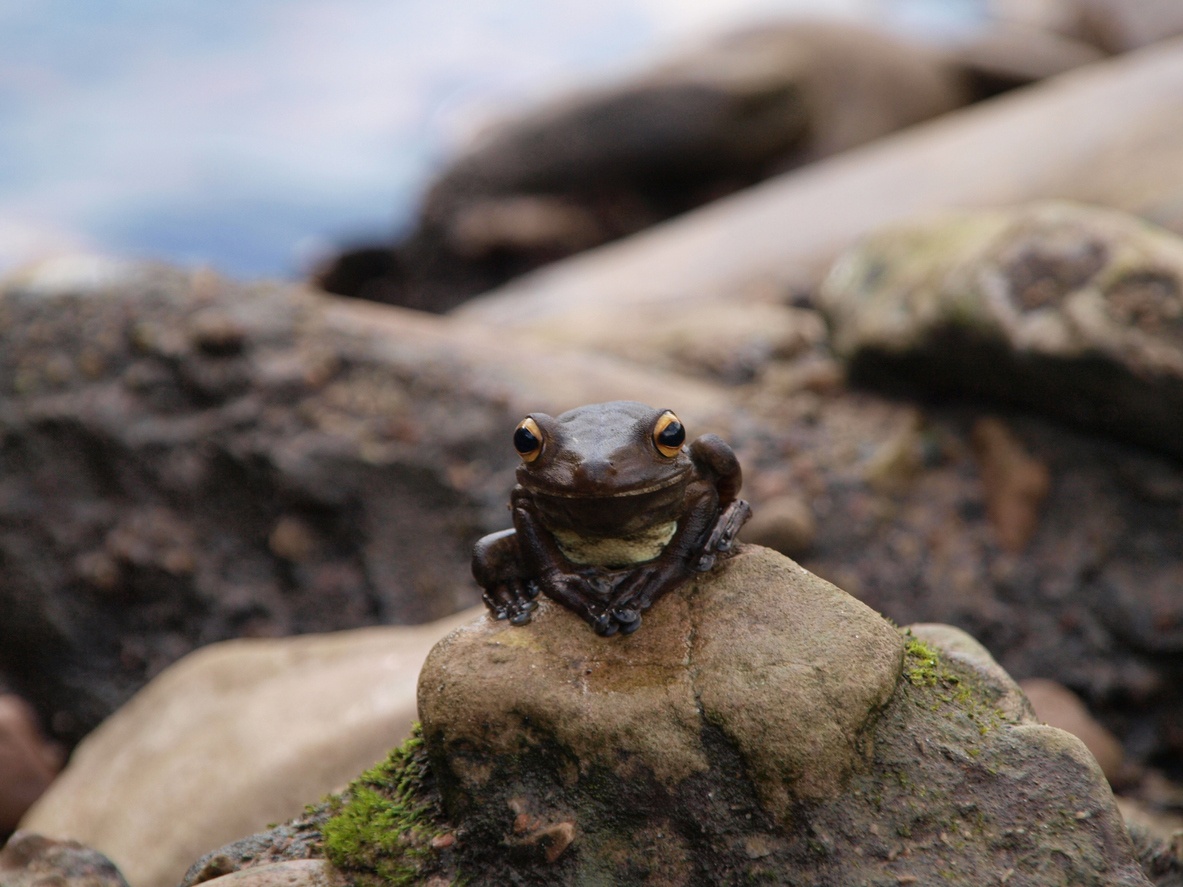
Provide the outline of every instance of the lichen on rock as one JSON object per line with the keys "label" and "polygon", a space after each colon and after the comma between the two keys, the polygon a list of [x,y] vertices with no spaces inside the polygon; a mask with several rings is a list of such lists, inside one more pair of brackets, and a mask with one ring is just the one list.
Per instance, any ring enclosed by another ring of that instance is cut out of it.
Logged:
{"label": "lichen on rock", "polygon": [[[420,678],[420,709],[429,765],[438,781],[443,812],[457,825],[458,861],[481,883],[501,883],[511,872],[557,884],[746,883],[753,878],[795,884],[946,882],[980,885],[1009,871],[1049,884],[1145,884],[1108,788],[1084,746],[1066,733],[1037,724],[1022,693],[982,647],[956,628],[923,625],[904,633],[840,590],[771,551],[750,547],[697,582],[662,600],[647,616],[645,634],[605,640],[581,631],[569,612],[544,605],[530,625],[518,628],[484,618],[454,633],[434,649]],[[559,853],[542,836],[565,835]]]}
{"label": "lichen on rock", "polygon": [[864,238],[835,264],[818,297],[831,323],[833,348],[848,361],[853,378],[871,385],[985,397],[1029,408],[1179,457],[1183,409],[1183,242],[1173,233],[1118,211],[1059,201],[1045,201],[1009,209],[940,214],[886,227]]}
{"label": "lichen on rock", "polygon": [[[437,644],[420,677],[421,735],[298,822],[273,833],[280,859],[326,855],[343,881],[354,884],[734,885],[756,883],[805,885],[1018,884],[1142,887],[1149,885],[1104,777],[1083,744],[1070,734],[1038,723],[1020,689],[977,641],[951,626],[924,624],[898,628],[840,590],[772,551],[749,545],[699,580],[665,596],[646,615],[646,632],[606,639],[586,631],[573,613],[543,604],[530,624],[517,628],[484,616]],[[276,854],[244,842],[210,857],[219,872],[274,862]],[[293,840],[313,833],[321,843]],[[183,887],[202,882],[193,871]]]}

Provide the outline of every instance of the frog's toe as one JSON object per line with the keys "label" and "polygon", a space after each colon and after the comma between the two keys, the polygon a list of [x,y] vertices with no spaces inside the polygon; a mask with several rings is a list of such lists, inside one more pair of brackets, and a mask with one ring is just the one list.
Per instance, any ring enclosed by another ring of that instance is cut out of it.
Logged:
{"label": "frog's toe", "polygon": [[619,623],[606,613],[594,618],[592,622],[593,628],[598,635],[605,637],[610,637],[616,634],[620,627]]}
{"label": "frog's toe", "polygon": [[482,594],[483,601],[495,619],[500,620],[506,619],[508,614],[505,602],[501,601],[497,599],[487,591]]}
{"label": "frog's toe", "polygon": [[519,626],[524,625],[530,622],[532,618],[532,614],[529,609],[520,609],[509,616],[509,620],[512,625]]}
{"label": "frog's toe", "polygon": [[622,609],[615,612],[614,615],[620,626],[621,633],[627,635],[632,633],[639,629],[642,623],[642,617],[638,611],[630,609]]}

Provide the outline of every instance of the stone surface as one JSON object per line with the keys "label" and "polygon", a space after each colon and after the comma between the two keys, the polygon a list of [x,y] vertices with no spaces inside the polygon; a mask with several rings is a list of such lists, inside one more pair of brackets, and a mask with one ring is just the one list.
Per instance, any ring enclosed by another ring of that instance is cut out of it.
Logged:
{"label": "stone surface", "polygon": [[[595,637],[559,608],[546,607],[523,629],[484,620],[459,630],[434,649],[421,675],[420,706],[426,747],[451,825],[462,831],[459,868],[468,853],[483,883],[544,876],[551,883],[728,883],[760,877],[800,884],[881,882],[982,884],[1001,878],[1043,884],[1146,884],[1097,763],[1075,736],[1036,724],[1022,692],[980,645],[952,627],[917,625],[905,636],[840,591],[770,551],[749,548],[688,588],[665,598],[647,615],[646,630],[617,643]],[[567,822],[575,838],[555,857],[507,854],[496,847]]]}
{"label": "stone surface", "polygon": [[[811,801],[830,795],[863,761],[866,751],[856,740],[895,686],[901,649],[898,637],[874,612],[787,560],[754,549],[646,614],[645,631],[611,644],[585,631],[560,608],[544,605],[527,631],[486,619],[452,634],[431,652],[421,677],[419,703],[425,738],[455,781],[452,810],[467,802],[485,808],[505,800],[489,794],[490,761],[537,751],[563,758],[574,774],[629,773],[668,792],[711,766],[701,733],[717,729],[743,758],[769,814],[779,820],[791,816],[791,801]],[[850,667],[828,668],[832,657]],[[847,702],[834,712],[833,699]]]}
{"label": "stone surface", "polygon": [[197,881],[210,887],[346,887],[348,881],[325,861],[306,859],[302,860],[288,860],[250,868],[209,880]]}
{"label": "stone surface", "polygon": [[[356,884],[554,884],[929,884],[1148,885],[1111,794],[1088,749],[1067,732],[1037,724],[1022,692],[978,642],[951,626],[922,624],[901,631],[841,592],[773,552],[749,546],[692,585],[667,595],[646,614],[646,630],[626,638],[601,639],[563,609],[543,606],[529,625],[516,629],[484,618],[455,632],[435,649],[421,676],[420,702],[425,732],[302,819],[222,849],[191,870],[184,887],[197,883],[194,872],[248,871],[264,861],[307,856],[307,843],[286,851],[293,834],[323,834],[334,863]],[[1173,864],[1169,849],[1148,841],[1144,857],[1165,880]]]}
{"label": "stone surface", "polygon": [[768,181],[678,219],[514,281],[457,311],[503,329],[542,323],[598,306],[608,313],[647,305],[680,306],[718,300],[734,304],[763,300],[771,287],[785,292],[825,272],[833,258],[858,237],[891,222],[942,209],[1003,206],[1056,196],[1124,209],[1178,232],[1183,231],[1183,108],[1176,98],[1183,90],[1183,47],[1167,42],[1148,51],[1084,67],[1048,81],[966,109]]}
{"label": "stone surface", "polygon": [[15,694],[0,694],[0,840],[14,830],[25,812],[50,784],[62,765],[62,751],[46,740],[40,730],[35,713],[29,704]]}
{"label": "stone surface", "polygon": [[993,0],[991,11],[1000,18],[1086,40],[1109,52],[1126,52],[1183,33],[1183,9],[1173,0],[1039,0]]}
{"label": "stone surface", "polygon": [[346,254],[318,276],[329,291],[440,311],[532,268],[628,234],[785,169],[841,151],[961,105],[966,99],[955,67],[925,48],[854,24],[803,21],[768,24],[720,37],[617,83],[569,94],[490,130],[451,163],[428,190],[415,230],[390,253],[367,247]]}
{"label": "stone surface", "polygon": [[127,883],[114,865],[100,853],[75,841],[55,840],[27,831],[16,832],[0,851],[0,883],[5,887],[128,887]]}
{"label": "stone surface", "polygon": [[1183,455],[1183,240],[1126,214],[1065,203],[1042,203],[1007,211],[952,215],[888,228],[865,239],[838,262],[822,289],[821,304],[832,322],[834,348],[849,361],[855,379],[879,385],[910,384],[932,393],[983,396],[1035,410],[1175,455]]}
{"label": "stone surface", "polygon": [[173,887],[196,857],[233,839],[290,818],[380,758],[407,735],[416,716],[415,688],[420,665],[435,642],[476,613],[468,612],[417,628],[386,627],[285,639],[231,641],[202,648],[166,670],[77,747],[68,768],[27,815],[21,827],[43,834],[76,838],[100,850],[116,862],[135,887]]}
{"label": "stone surface", "polygon": [[1045,723],[1076,735],[1086,746],[1096,759],[1103,772],[1112,785],[1120,784],[1125,777],[1124,751],[1117,739],[1094,718],[1077,695],[1059,683],[1045,679],[1029,678],[1019,683],[1031,703],[1038,718]]}
{"label": "stone surface", "polygon": [[479,600],[467,567],[472,542],[504,521],[505,490],[516,459],[507,438],[524,412],[628,396],[675,404],[697,427],[725,413],[722,393],[663,372],[637,370],[601,354],[571,353],[502,335],[494,344],[480,327],[389,309],[379,313],[283,284],[236,284],[211,275],[105,260],[62,259],[31,269],[0,288],[0,555],[6,567],[0,594],[0,666],[12,688],[33,703],[54,735],[72,744],[167,664],[199,645],[226,638],[335,630],[380,622],[423,622]]}

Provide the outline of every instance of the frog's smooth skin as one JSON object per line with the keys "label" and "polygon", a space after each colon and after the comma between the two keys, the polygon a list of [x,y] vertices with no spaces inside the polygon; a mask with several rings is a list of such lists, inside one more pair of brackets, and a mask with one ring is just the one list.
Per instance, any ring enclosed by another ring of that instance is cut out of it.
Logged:
{"label": "frog's smooth skin", "polygon": [[634,402],[620,401],[579,407],[555,417],[533,412],[514,430],[513,443],[522,459],[510,503],[514,528],[483,537],[473,553],[473,573],[494,616],[519,624],[529,622],[540,592],[584,618],[602,635],[628,634],[640,627],[641,613],[672,588],[713,566],[718,555],[730,551],[738,531],[751,514],[749,505],[737,497],[743,476],[733,450],[716,435],[705,435],[686,446],[684,428],[673,412]]}

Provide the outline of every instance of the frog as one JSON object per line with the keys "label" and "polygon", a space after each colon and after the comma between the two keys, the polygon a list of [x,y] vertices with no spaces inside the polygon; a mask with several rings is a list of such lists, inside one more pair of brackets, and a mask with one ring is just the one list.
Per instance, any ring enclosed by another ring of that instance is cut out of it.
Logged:
{"label": "frog", "polygon": [[519,626],[530,622],[541,594],[581,617],[601,636],[629,635],[641,628],[642,616],[657,600],[736,551],[737,534],[752,512],[749,504],[738,496],[742,483],[741,465],[731,447],[715,434],[704,434],[688,444],[686,428],[674,412],[630,400],[584,405],[554,417],[542,412],[529,413],[516,427],[511,440],[520,460],[509,504],[513,527],[481,537],[473,549],[472,572],[492,617]]}

